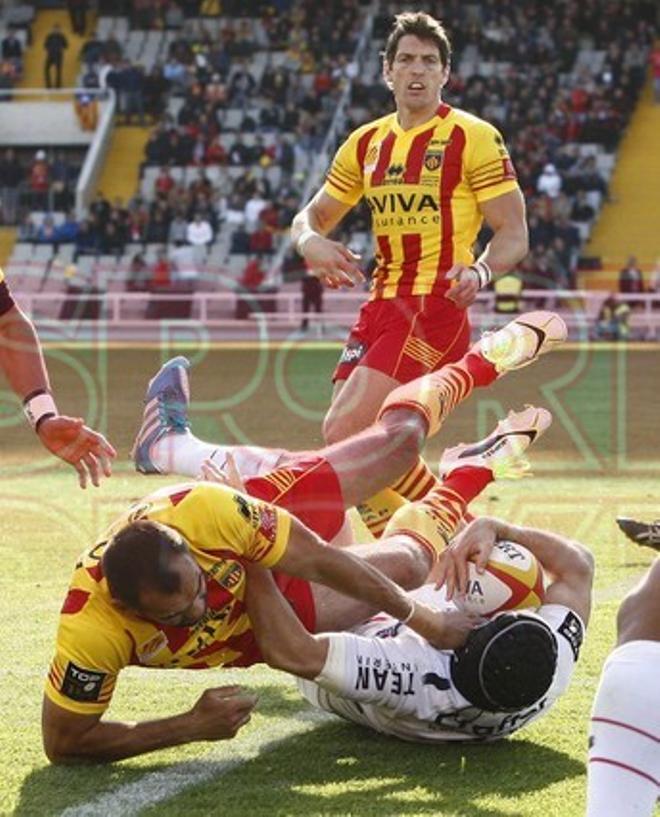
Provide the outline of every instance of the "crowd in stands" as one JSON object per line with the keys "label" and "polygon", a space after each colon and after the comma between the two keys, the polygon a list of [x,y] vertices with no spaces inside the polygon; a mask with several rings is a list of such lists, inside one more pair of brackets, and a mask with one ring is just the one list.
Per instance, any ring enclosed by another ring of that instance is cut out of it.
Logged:
{"label": "crowd in stands", "polygon": [[0,209],[1,223],[10,224],[17,223],[24,213],[32,211],[65,211],[73,207],[76,182],[84,156],[83,151],[79,150],[60,149],[47,152],[41,148],[35,152],[26,149],[18,150],[9,147],[0,156]]}
{"label": "crowd in stands", "polygon": [[[87,88],[112,87],[117,92],[119,113],[126,121],[152,124],[143,162],[143,184],[132,202],[109,204],[100,193],[81,224],[68,216],[59,224],[43,221],[31,240],[56,241],[75,230],[76,254],[121,254],[129,243],[209,247],[228,231],[228,252],[269,258],[299,205],[304,174],[322,145],[343,87],[353,83],[346,131],[393,109],[390,94],[381,79],[377,59],[371,72],[359,72],[353,58],[366,4],[345,0],[327,0],[320,15],[316,0],[223,0],[220,24],[213,0],[149,0],[99,3],[99,13],[129,15],[131,28],[173,31],[164,60],[146,68],[127,59],[122,43],[111,34],[101,39],[93,32],[82,50],[80,84]],[[441,4],[423,0],[415,7],[442,16],[453,41],[453,73],[443,97],[451,104],[481,116],[500,128],[511,152],[527,202],[531,249],[520,270],[528,287],[573,287],[580,248],[608,192],[608,180],[597,155],[615,150],[637,100],[646,73],[653,37],[654,4],[641,0],[603,2],[484,0],[475,3],[447,0]],[[365,206],[354,209],[341,228],[341,238],[364,257],[371,255],[368,212]],[[393,14],[407,6],[394,2],[375,20],[373,50],[380,48]],[[17,185],[10,157],[0,162],[0,187]],[[52,162],[48,190],[61,179]],[[295,269],[300,263],[290,256],[284,269]],[[54,209],[70,210],[69,198]],[[582,150],[583,145],[596,146],[597,153]],[[22,225],[26,239],[31,227]],[[489,239],[485,229],[479,242]]]}

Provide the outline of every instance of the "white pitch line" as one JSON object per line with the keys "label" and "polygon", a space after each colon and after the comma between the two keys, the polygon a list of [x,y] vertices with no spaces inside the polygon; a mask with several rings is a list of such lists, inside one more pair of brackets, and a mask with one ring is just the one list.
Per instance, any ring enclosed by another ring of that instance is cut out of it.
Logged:
{"label": "white pitch line", "polygon": [[141,810],[174,797],[189,786],[202,784],[225,775],[262,754],[273,751],[289,738],[310,732],[320,723],[332,719],[329,715],[315,710],[301,712],[294,720],[288,719],[268,726],[268,739],[259,739],[260,729],[252,740],[237,740],[237,744],[242,744],[233,755],[231,760],[212,761],[213,751],[207,752],[198,759],[174,764],[161,771],[146,774],[140,780],[123,785],[81,805],[70,807],[61,812],[60,817],[98,817],[99,813],[107,817],[131,817],[138,814]]}

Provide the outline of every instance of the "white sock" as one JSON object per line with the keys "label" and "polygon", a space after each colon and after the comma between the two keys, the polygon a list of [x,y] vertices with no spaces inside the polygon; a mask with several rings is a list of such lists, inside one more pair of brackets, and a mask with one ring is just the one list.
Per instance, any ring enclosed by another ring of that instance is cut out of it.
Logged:
{"label": "white sock", "polygon": [[605,663],[593,708],[590,732],[587,817],[651,817],[660,791],[660,641],[631,641],[615,649]]}
{"label": "white sock", "polygon": [[228,446],[209,443],[197,438],[187,429],[186,433],[169,433],[151,447],[150,457],[155,466],[164,474],[173,474],[195,478],[200,475],[202,462],[207,459],[212,459],[219,468],[224,469],[227,452],[231,452],[240,475],[245,479],[266,473],[276,467],[284,452],[280,449],[272,449],[255,446]]}

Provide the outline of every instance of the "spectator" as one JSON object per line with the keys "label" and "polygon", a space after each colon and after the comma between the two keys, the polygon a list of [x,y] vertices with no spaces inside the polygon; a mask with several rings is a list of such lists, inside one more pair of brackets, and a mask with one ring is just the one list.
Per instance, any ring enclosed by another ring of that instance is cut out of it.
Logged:
{"label": "spectator", "polygon": [[100,237],[99,245],[100,253],[108,255],[113,255],[119,257],[124,252],[124,242],[120,233],[117,228],[116,224],[112,221],[108,221]]}
{"label": "spectator", "polygon": [[146,226],[145,235],[145,241],[148,243],[165,244],[168,239],[168,234],[169,226],[164,213],[159,207],[150,216]]}
{"label": "spectator", "polygon": [[660,40],[657,40],[650,56],[651,71],[652,73],[654,89],[654,97],[656,104],[660,104]]}
{"label": "spectator", "polygon": [[82,62],[89,64],[90,67],[98,64],[105,52],[105,47],[103,42],[99,40],[95,31],[93,31],[90,37],[85,42],[82,48],[80,58]]}
{"label": "spectator", "polygon": [[181,246],[187,243],[187,234],[188,224],[181,213],[177,212],[170,223],[168,234],[168,243],[172,244],[177,247]]}
{"label": "spectator", "polygon": [[196,213],[193,221],[188,224],[186,237],[189,244],[200,247],[206,246],[212,242],[213,238],[213,232],[210,224],[207,220],[203,220],[202,213]]}
{"label": "spectator", "polygon": [[82,255],[96,254],[98,249],[98,243],[96,234],[89,219],[82,220],[82,222],[75,240],[74,262]]}
{"label": "spectator", "polygon": [[64,221],[55,229],[55,237],[54,239],[56,243],[70,243],[75,242],[79,231],[79,225],[73,212],[67,212]]}
{"label": "spectator", "polygon": [[159,249],[157,255],[157,259],[152,269],[151,290],[162,290],[171,288],[171,266],[164,249]]}
{"label": "spectator", "polygon": [[244,269],[239,282],[242,288],[251,292],[257,291],[265,279],[266,276],[258,257],[254,256],[249,260]]}
{"label": "spectator", "polygon": [[619,277],[619,292],[626,294],[638,294],[644,291],[643,277],[642,273],[637,264],[637,260],[635,256],[629,257],[625,267],[620,270]]}
{"label": "spectator", "polygon": [[150,271],[142,252],[138,252],[133,255],[129,264],[128,275],[126,285],[127,291],[141,292],[147,290],[150,280]]}
{"label": "spectator", "polygon": [[653,270],[651,271],[649,283],[649,291],[655,294],[660,294],[660,258],[657,258]]}
{"label": "spectator", "polygon": [[31,196],[32,208],[36,210],[44,210],[49,209],[48,204],[48,193],[50,186],[50,168],[46,158],[46,154],[44,150],[37,150],[29,172],[29,185]]}
{"label": "spectator", "polygon": [[154,185],[155,194],[157,195],[166,197],[175,186],[175,181],[170,172],[169,167],[163,166],[160,170],[159,174],[156,178]]}
{"label": "spectator", "polygon": [[9,33],[3,38],[1,46],[1,52],[2,60],[7,61],[12,64],[16,77],[22,73],[22,62],[23,48],[20,40],[11,28]]}
{"label": "spectator", "polygon": [[627,303],[617,301],[616,296],[612,292],[602,306],[597,320],[596,333],[596,338],[603,340],[612,340],[617,341],[628,340],[629,336],[629,323],[630,307]]}
{"label": "spectator", "polygon": [[257,187],[252,195],[245,204],[244,212],[245,224],[249,230],[254,229],[258,223],[260,214],[267,207],[268,203],[264,197],[261,188]]}
{"label": "spectator", "polygon": [[[46,87],[48,88],[55,87],[60,88],[62,83],[62,68],[64,56],[64,52],[68,47],[68,41],[61,31],[59,23],[55,23],[52,30],[45,39],[44,46],[46,53],[46,58],[44,67]],[[53,86],[52,78],[52,69],[55,68],[55,82]]]}
{"label": "spectator", "polygon": [[303,318],[301,324],[301,330],[304,331],[308,330],[309,320],[307,314],[313,311],[320,315],[323,311],[323,285],[317,276],[306,270],[305,274],[301,280]]}
{"label": "spectator", "polygon": [[123,106],[122,106],[126,124],[132,124],[133,116],[136,115],[139,127],[144,127],[144,70],[142,66],[137,64],[132,64],[126,61],[123,66],[120,85],[122,90]]}
{"label": "spectator", "polygon": [[37,236],[37,228],[32,217],[28,212],[25,216],[19,226],[18,233],[19,240],[23,242],[28,242],[35,241]]}
{"label": "spectator", "polygon": [[103,191],[97,191],[94,201],[91,204],[89,208],[90,213],[94,218],[97,225],[103,230],[110,217],[111,207],[110,203],[104,196]]}
{"label": "spectator", "polygon": [[595,210],[589,203],[586,198],[586,193],[583,191],[578,191],[575,198],[571,211],[570,216],[573,221],[582,223],[587,222],[591,222],[595,216]]}
{"label": "spectator", "polygon": [[19,196],[19,187],[24,177],[24,171],[16,157],[15,151],[11,148],[6,150],[0,162],[0,206],[2,210],[3,223],[15,224],[17,219]]}
{"label": "spectator", "polygon": [[549,198],[554,199],[559,195],[562,185],[562,180],[553,163],[549,163],[544,166],[543,171],[537,182],[537,192],[548,196]]}
{"label": "spectator", "polygon": [[74,33],[79,36],[84,36],[86,29],[87,0],[67,0],[67,6],[69,13],[71,22],[71,26]]}
{"label": "spectator", "polygon": [[157,63],[145,77],[143,90],[145,113],[153,119],[157,119],[162,114],[164,107],[164,98],[168,89],[168,81],[164,78],[161,66]]}
{"label": "spectator", "polygon": [[41,225],[37,230],[36,239],[38,243],[55,243],[56,229],[52,215],[48,214],[44,218]]}

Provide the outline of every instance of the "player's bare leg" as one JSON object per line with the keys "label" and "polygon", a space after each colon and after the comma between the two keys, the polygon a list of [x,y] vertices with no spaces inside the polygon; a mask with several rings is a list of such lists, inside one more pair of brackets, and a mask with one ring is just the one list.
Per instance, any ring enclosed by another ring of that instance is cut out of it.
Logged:
{"label": "player's bare leg", "polygon": [[[336,382],[330,407],[325,417],[323,430],[326,443],[331,444],[345,439],[368,427],[376,418],[381,406],[388,394],[400,385],[399,381],[380,371],[366,366],[357,366],[346,380]],[[365,499],[357,508],[363,522],[375,538],[379,538],[392,515],[406,500],[413,501],[420,499],[436,484],[436,478],[421,457],[417,457],[407,471],[398,474],[392,485]]]}
{"label": "player's bare leg", "polygon": [[227,452],[231,453],[240,473],[247,476],[255,476],[271,470],[279,464],[285,451],[257,446],[229,446],[203,441],[191,433],[188,415],[190,392],[188,376],[189,361],[184,357],[180,356],[167,361],[149,382],[146,393],[142,423],[135,440],[132,453],[136,468],[139,472],[147,474],[175,474],[196,478],[200,475],[203,463],[209,459],[222,471],[226,468]]}
{"label": "player's bare leg", "polygon": [[618,644],[605,663],[593,708],[590,727],[589,748],[587,817],[615,814],[620,817],[652,817],[660,791],[660,688],[657,681],[660,676],[660,558],[656,560],[642,580],[624,599],[617,617]]}
{"label": "player's bare leg", "polygon": [[346,380],[337,381],[334,387],[331,404],[324,420],[323,429],[324,438],[327,444],[333,444],[355,434],[369,426],[375,419],[387,395],[400,385],[397,380],[378,370],[363,366],[357,366]]}

